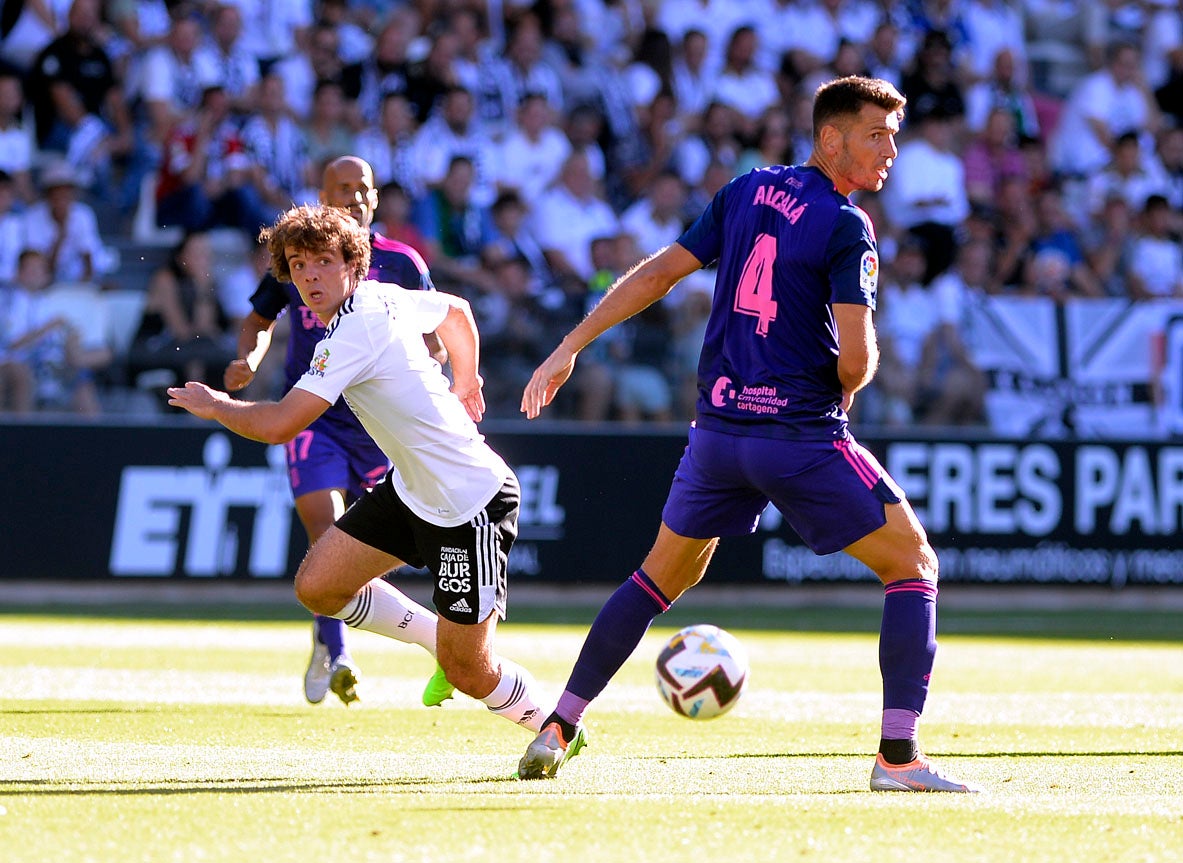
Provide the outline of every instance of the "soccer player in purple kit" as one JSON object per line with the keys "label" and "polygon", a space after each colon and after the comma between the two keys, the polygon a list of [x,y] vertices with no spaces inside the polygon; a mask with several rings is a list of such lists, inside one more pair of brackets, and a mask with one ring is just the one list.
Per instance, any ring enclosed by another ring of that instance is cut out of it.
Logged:
{"label": "soccer player in purple kit", "polygon": [[729,182],[679,240],[631,269],[537,369],[523,394],[522,412],[535,419],[570,376],[578,353],[600,334],[664,297],[681,278],[716,261],[718,266],[713,303],[700,358],[697,415],[668,496],[656,541],[640,568],[609,598],[594,621],[558,705],[518,763],[521,779],[551,778],[585,743],[582,715],[643,638],[654,617],[702,578],[720,537],[752,533],[764,508],[771,501],[817,555],[843,550],[874,570],[886,588],[879,651],[883,685],[882,732],[870,782],[871,790],[971,792],[981,790],[946,775],[921,753],[916,735],[934,661],[938,561],[922,527],[899,487],[848,431],[847,410],[877,369],[878,351],[872,319],[879,279],[875,231],[867,215],[848,199],[853,191],[879,191],[893,162],[906,99],[887,81],[854,76],[832,80],[818,88],[813,105],[813,153],[804,165],[762,167]]}
{"label": "soccer player in purple kit", "polygon": [[[338,401],[286,446],[290,483],[298,514],[311,544],[337,520],[348,503],[383,478],[391,464],[342,399]],[[292,325],[285,360],[285,392],[308,370],[316,344],[325,336],[325,325],[305,305],[293,283],[281,283],[269,271],[251,297],[252,311],[244,320],[238,339],[239,358],[230,363],[223,378],[228,392],[240,391],[250,383],[269,347],[276,321],[286,309]],[[345,621],[316,614],[314,618],[313,650],[305,678],[305,696],[310,703],[320,703],[331,689],[346,705],[357,700],[358,671],[345,646]],[[364,228],[370,228],[379,201],[372,169],[363,159],[345,155],[330,162],[324,169],[320,199],[326,205],[343,208]],[[414,289],[435,290],[428,268],[419,253],[408,245],[371,232],[370,279]],[[404,612],[406,640],[435,653],[435,614],[386,583],[381,600]],[[424,704],[437,705],[451,696],[453,689],[438,666],[423,695]],[[424,338],[433,357],[442,365],[447,357],[434,333]]]}

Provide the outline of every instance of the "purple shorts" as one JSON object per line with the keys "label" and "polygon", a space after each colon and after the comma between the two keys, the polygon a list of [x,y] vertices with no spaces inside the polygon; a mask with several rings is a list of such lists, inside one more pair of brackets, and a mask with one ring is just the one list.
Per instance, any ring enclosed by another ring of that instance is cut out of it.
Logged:
{"label": "purple shorts", "polygon": [[299,433],[284,446],[293,497],[331,489],[344,489],[350,501],[380,481],[391,467],[385,455],[368,437],[341,443],[337,436],[326,432],[315,425]]}
{"label": "purple shorts", "polygon": [[755,530],[760,514],[771,501],[810,548],[818,555],[839,551],[886,524],[885,504],[900,503],[905,495],[873,456],[851,438],[834,441],[796,441],[725,434],[691,427],[688,445],[677,468],[662,515],[664,523],[678,535],[699,539],[750,534]]}

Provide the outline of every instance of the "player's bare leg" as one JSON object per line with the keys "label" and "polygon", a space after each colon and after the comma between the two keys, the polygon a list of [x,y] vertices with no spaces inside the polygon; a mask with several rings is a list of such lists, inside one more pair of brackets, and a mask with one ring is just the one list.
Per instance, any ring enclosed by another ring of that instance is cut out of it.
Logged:
{"label": "player's bare leg", "polygon": [[[417,644],[435,657],[436,635],[436,615],[383,580],[381,576],[401,563],[398,559],[362,543],[335,527],[331,526],[310,550],[296,575],[296,594],[299,601],[315,614],[342,621],[349,626],[374,632],[404,643]],[[342,671],[342,685],[348,694],[348,674]]]}
{"label": "player's bare leg", "polygon": [[907,501],[885,506],[887,524],[844,549],[872,569],[884,584],[885,597],[880,642],[880,664],[883,681],[883,708],[880,745],[870,782],[872,790],[976,792],[981,789],[945,775],[922,754],[918,741],[918,722],[925,703],[936,651],[936,609],[938,562],[924,531]]}

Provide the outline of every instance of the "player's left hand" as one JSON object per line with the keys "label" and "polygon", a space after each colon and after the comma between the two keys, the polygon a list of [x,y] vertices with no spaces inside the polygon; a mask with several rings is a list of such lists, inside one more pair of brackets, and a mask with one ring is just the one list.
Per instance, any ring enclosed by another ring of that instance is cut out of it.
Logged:
{"label": "player's left hand", "polygon": [[475,422],[479,422],[483,417],[486,407],[483,391],[483,379],[478,375],[471,381],[464,381],[458,380],[453,383],[451,390],[460,400],[469,416]]}
{"label": "player's left hand", "polygon": [[191,381],[186,383],[184,387],[171,387],[166,391],[169,397],[168,404],[172,406],[179,407],[202,419],[213,419],[213,412],[218,402],[229,401],[229,396],[219,391],[214,390],[202,383]]}

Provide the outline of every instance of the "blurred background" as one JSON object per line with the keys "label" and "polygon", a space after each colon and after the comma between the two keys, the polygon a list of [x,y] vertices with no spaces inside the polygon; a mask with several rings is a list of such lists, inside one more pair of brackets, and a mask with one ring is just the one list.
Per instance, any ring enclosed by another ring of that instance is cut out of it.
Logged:
{"label": "blurred background", "polygon": [[[815,0],[554,0],[550,2],[331,0],[6,0],[0,8],[0,414],[6,525],[0,545],[0,578],[282,578],[292,571],[305,545],[290,504],[281,453],[172,414],[161,395],[176,380],[220,381],[250,296],[267,266],[256,232],[290,204],[315,201],[324,163],[346,153],[369,160],[380,191],[375,230],[420,249],[438,287],[470,299],[481,330],[489,418],[481,427],[524,479],[522,534],[511,566],[534,580],[616,580],[646,548],[694,407],[697,353],[714,283],[708,270],[589,348],[546,422],[524,425],[516,407],[532,369],[631,265],[677,238],[727,180],[754,167],[809,158],[812,91],[834,75],[867,74],[892,80],[909,99],[898,158],[883,192],[857,198],[876,223],[882,264],[877,325],[884,357],[876,381],[856,401],[852,427],[907,490],[939,548],[945,578],[977,582],[1154,584],[1183,582],[1176,542],[1183,496],[1183,226],[1183,11],[1178,0]],[[870,575],[844,557],[814,558],[770,510],[755,537],[725,544],[712,579],[793,582],[862,580]],[[275,355],[244,396],[273,398],[283,382]],[[604,520],[620,534],[603,548]]]}

